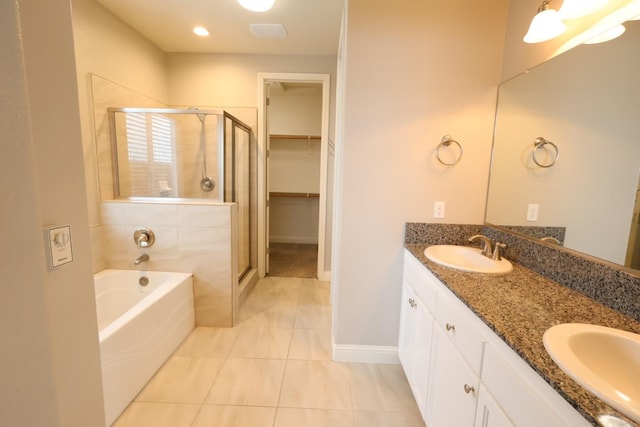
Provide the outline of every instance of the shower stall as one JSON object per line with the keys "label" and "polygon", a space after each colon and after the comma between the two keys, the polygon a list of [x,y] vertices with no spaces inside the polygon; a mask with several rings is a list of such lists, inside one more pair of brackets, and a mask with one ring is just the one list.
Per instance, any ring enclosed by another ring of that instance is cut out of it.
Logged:
{"label": "shower stall", "polygon": [[226,111],[194,108],[184,109],[154,108],[108,108],[109,123],[112,140],[111,151],[115,199],[161,198],[178,200],[197,199],[215,203],[237,203],[237,229],[238,281],[252,268],[252,260],[255,256],[251,237],[255,207],[252,180],[252,165],[255,160],[255,141],[250,127]]}

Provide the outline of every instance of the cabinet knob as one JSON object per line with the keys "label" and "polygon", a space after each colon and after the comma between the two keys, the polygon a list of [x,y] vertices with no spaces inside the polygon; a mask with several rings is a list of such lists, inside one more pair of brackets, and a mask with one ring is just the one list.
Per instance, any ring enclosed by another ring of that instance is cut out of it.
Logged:
{"label": "cabinet knob", "polygon": [[475,392],[475,388],[472,386],[470,386],[467,384],[464,385],[464,390],[466,394],[474,393]]}
{"label": "cabinet knob", "polygon": [[411,307],[414,308],[418,305],[416,303],[415,300],[413,298],[409,298],[408,301]]}
{"label": "cabinet knob", "polygon": [[448,323],[447,322],[445,326],[447,331],[455,331],[455,325],[453,325]]}

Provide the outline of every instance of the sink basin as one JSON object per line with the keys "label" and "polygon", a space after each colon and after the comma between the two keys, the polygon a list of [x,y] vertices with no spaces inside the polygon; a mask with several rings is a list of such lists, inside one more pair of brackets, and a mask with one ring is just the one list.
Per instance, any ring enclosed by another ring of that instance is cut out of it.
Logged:
{"label": "sink basin", "polygon": [[510,272],[513,268],[512,264],[506,259],[499,260],[494,260],[486,256],[482,255],[480,249],[465,246],[449,245],[434,245],[426,248],[424,252],[425,256],[430,260],[438,264],[448,267],[463,271],[481,273],[504,274]]}
{"label": "sink basin", "polygon": [[570,323],[555,326],[548,329],[543,336],[543,343],[550,356],[562,370],[584,388],[636,422],[640,422],[640,351],[640,335],[616,329],[595,325]]}

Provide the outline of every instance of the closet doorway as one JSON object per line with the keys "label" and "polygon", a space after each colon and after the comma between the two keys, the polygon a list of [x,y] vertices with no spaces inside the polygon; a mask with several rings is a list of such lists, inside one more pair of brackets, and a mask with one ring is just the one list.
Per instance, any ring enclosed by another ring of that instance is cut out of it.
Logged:
{"label": "closet doorway", "polygon": [[263,239],[264,257],[264,274],[274,276],[323,278],[325,274],[326,204],[327,171],[328,95],[329,88],[328,75],[297,74],[293,75],[261,75],[263,110],[258,116],[264,120],[259,134],[263,137],[264,159],[264,219]]}

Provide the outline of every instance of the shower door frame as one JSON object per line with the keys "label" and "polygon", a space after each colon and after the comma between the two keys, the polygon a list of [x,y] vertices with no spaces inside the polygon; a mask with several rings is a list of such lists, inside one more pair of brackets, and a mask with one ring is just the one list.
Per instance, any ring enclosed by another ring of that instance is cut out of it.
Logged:
{"label": "shower door frame", "polygon": [[[120,189],[120,183],[118,169],[118,155],[116,141],[116,134],[115,113],[147,113],[170,114],[189,114],[194,115],[198,114],[222,116],[223,120],[217,124],[217,138],[219,153],[223,153],[218,157],[218,180],[216,185],[222,190],[217,200],[211,199],[218,202],[224,202],[225,175],[224,170],[224,119],[226,111],[219,109],[195,109],[173,108],[160,108],[152,107],[148,108],[140,107],[108,107],[107,111],[109,122],[111,141],[111,147],[112,169],[114,198],[117,199],[121,198]],[[233,119],[247,126],[232,115]],[[144,196],[145,198],[152,199],[157,198],[150,196]]]}

